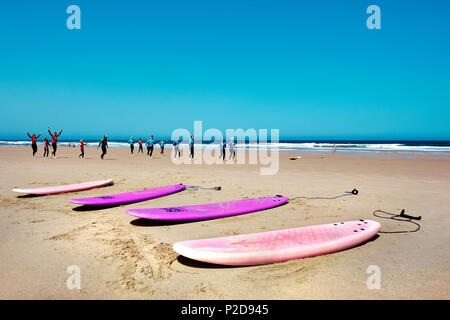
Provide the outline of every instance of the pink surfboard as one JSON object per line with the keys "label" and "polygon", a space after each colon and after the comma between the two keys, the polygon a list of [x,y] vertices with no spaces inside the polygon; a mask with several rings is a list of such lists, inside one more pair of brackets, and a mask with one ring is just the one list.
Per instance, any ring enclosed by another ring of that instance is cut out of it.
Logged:
{"label": "pink surfboard", "polygon": [[102,187],[113,184],[113,179],[108,179],[106,180],[95,181],[76,184],[57,186],[48,187],[34,188],[23,189],[19,188],[13,189],[12,191],[21,193],[37,195],[46,195],[63,193],[80,191],[87,190],[95,188]]}
{"label": "pink surfboard", "polygon": [[359,220],[343,222],[264,232],[198,240],[193,240],[178,242],[173,245],[174,251],[188,258],[209,263],[227,265],[257,265],[268,264],[332,253],[350,248],[369,240],[375,236],[380,228],[380,223],[369,220]]}
{"label": "pink surfboard", "polygon": [[130,192],[117,194],[100,196],[95,197],[72,199],[68,201],[73,203],[85,205],[102,206],[106,206],[124,204],[132,203],[142,201],[159,197],[171,194],[185,189],[185,185],[181,184],[177,185],[173,185],[161,187]]}
{"label": "pink surfboard", "polygon": [[211,219],[236,215],[267,209],[281,205],[289,200],[287,197],[277,196],[266,197],[231,201],[198,205],[162,208],[138,209],[134,209],[126,210],[125,214],[140,218],[156,220],[177,221],[200,220],[207,219]]}

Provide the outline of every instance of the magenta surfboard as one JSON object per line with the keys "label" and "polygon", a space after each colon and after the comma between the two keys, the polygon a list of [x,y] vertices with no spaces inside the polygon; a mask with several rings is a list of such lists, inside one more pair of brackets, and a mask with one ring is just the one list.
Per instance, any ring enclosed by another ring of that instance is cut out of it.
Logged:
{"label": "magenta surfboard", "polygon": [[267,209],[281,205],[289,200],[287,197],[279,196],[274,196],[270,197],[265,197],[231,201],[198,205],[175,207],[160,208],[140,209],[134,209],[126,210],[125,214],[140,218],[156,220],[177,221],[200,220],[207,219],[211,219],[236,215]]}
{"label": "magenta surfboard", "polygon": [[188,258],[209,263],[227,265],[257,265],[268,264],[310,257],[332,253],[350,248],[365,242],[375,236],[380,228],[380,223],[369,220],[358,220],[280,230],[207,239],[176,242],[173,246],[174,251]]}
{"label": "magenta surfboard", "polygon": [[131,192],[108,195],[94,197],[73,199],[69,200],[70,202],[83,205],[102,206],[125,204],[137,202],[155,198],[175,193],[185,189],[185,185],[181,184],[173,185],[148,189],[140,190]]}
{"label": "magenta surfboard", "polygon": [[12,191],[21,193],[37,195],[46,195],[64,193],[71,192],[75,192],[87,190],[95,188],[102,187],[113,184],[113,179],[108,179],[106,180],[94,181],[75,184],[66,185],[35,188],[26,188],[28,189],[18,188],[12,190]]}

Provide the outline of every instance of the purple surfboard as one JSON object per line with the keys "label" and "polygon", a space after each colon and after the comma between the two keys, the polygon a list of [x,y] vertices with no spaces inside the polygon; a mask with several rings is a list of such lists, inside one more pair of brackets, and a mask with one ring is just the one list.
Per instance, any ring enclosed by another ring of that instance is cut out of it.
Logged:
{"label": "purple surfboard", "polygon": [[167,195],[178,192],[185,189],[185,185],[181,184],[177,185],[173,185],[167,186],[124,193],[94,197],[73,199],[69,200],[70,202],[83,205],[104,206],[124,204],[132,203],[142,201],[159,197]]}
{"label": "purple surfboard", "polygon": [[126,210],[126,214],[139,218],[156,220],[177,221],[200,220],[207,219],[211,219],[236,215],[267,209],[278,206],[285,203],[289,200],[287,197],[279,196],[274,196],[270,197],[265,197],[224,202],[199,205],[176,207],[141,209],[134,209]]}

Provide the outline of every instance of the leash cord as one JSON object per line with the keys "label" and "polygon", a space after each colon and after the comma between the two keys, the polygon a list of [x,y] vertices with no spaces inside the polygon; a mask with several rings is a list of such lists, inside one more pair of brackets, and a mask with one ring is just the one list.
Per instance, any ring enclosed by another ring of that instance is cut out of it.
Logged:
{"label": "leash cord", "polygon": [[209,188],[205,187],[198,186],[194,185],[187,185],[186,188],[186,190],[196,191],[200,189],[205,190],[214,190],[218,191],[222,189],[221,188],[220,186],[216,187]]}
{"label": "leash cord", "polygon": [[[379,218],[397,220],[395,221],[408,222],[413,224],[416,225],[416,229],[412,230],[386,231],[377,231],[380,233],[410,233],[419,231],[421,227],[418,223],[412,221],[412,219],[419,220],[422,218],[420,217],[414,217],[403,214],[405,210],[403,209],[400,214],[395,214],[381,210],[374,210],[373,215]],[[387,216],[379,215],[382,214],[389,215]]]}
{"label": "leash cord", "polygon": [[353,191],[347,191],[343,194],[337,196],[331,197],[311,197],[299,196],[292,198],[288,199],[291,201],[292,200],[299,199],[314,200],[318,199],[327,200],[331,200],[347,196],[356,195],[358,194],[358,190],[356,189],[351,190]]}

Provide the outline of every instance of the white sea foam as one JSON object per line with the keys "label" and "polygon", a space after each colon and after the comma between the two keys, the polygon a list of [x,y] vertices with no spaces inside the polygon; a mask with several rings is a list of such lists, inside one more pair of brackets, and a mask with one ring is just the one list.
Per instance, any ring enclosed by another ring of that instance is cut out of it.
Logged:
{"label": "white sea foam", "polygon": [[[347,143],[336,143],[336,151],[341,152],[421,152],[450,153],[450,146],[416,145],[407,145],[400,143],[357,143],[349,142]],[[313,142],[299,142],[259,143],[250,142],[252,143],[237,143],[234,147],[238,150],[277,150],[281,151],[318,152],[328,152],[334,150],[334,143],[324,142],[317,143]],[[0,145],[7,146],[27,146],[31,145],[31,140],[0,140]],[[195,149],[212,150],[220,150],[220,143],[195,143]],[[112,148],[129,148],[129,143],[121,141],[108,141],[108,146]],[[58,146],[79,146],[79,141],[62,141],[58,142]],[[93,146],[98,147],[99,141],[87,141],[89,146]],[[180,143],[179,149],[188,149],[189,147],[187,143]],[[166,142],[165,149],[172,149],[174,145]],[[39,140],[37,146],[43,146],[43,140]],[[161,147],[157,142],[154,146],[155,150]],[[138,143],[135,143],[135,147],[138,148]],[[145,140],[144,142],[144,148],[146,148]]]}

